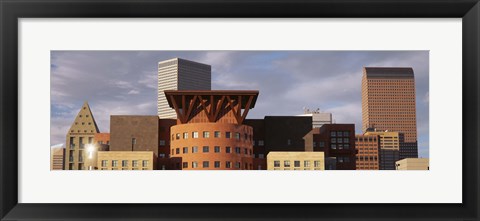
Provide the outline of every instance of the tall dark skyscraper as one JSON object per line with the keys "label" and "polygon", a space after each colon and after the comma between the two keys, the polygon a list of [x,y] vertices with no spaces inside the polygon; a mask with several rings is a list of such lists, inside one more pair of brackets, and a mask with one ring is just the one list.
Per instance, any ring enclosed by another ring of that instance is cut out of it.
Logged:
{"label": "tall dark skyscraper", "polygon": [[418,158],[417,134],[416,115],[415,82],[413,69],[409,67],[364,67],[362,81],[362,128],[364,132],[369,128],[375,128],[379,130],[385,130],[403,133],[404,136],[400,145],[400,159],[407,158]]}

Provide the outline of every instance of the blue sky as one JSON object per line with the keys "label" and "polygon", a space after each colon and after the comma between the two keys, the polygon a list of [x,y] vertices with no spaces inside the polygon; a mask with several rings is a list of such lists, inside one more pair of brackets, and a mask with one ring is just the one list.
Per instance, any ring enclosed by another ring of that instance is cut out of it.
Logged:
{"label": "blue sky", "polygon": [[428,51],[51,51],[51,145],[64,143],[67,131],[84,101],[88,101],[101,132],[109,132],[109,115],[127,114],[146,115],[157,115],[157,63],[163,60],[178,57],[212,65],[212,89],[259,90],[260,94],[254,109],[250,110],[248,118],[262,118],[267,115],[295,115],[303,113],[303,107],[314,109],[318,108],[322,111],[331,112],[336,123],[354,123],[357,133],[361,134],[361,87],[362,67],[368,66],[389,67],[412,67],[415,73],[419,156],[429,158],[429,139],[428,135],[429,115],[429,62]]}

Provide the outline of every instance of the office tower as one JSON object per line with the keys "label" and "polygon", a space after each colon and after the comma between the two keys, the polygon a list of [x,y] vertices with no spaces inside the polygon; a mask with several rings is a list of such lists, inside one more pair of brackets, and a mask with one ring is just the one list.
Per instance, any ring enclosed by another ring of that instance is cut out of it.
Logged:
{"label": "office tower", "polygon": [[385,130],[398,132],[404,134],[404,142],[400,147],[400,159],[407,158],[418,158],[417,135],[416,114],[415,91],[415,82],[413,68],[387,67],[363,67],[362,90],[362,128],[365,133],[367,128],[375,128],[379,130]]}
{"label": "office tower", "polygon": [[51,164],[50,170],[62,170],[64,169],[65,155],[65,148],[62,146],[55,146],[57,147],[52,147],[50,151],[51,151],[51,157],[50,166]]}
{"label": "office tower", "polygon": [[82,170],[86,169],[85,164],[87,145],[92,145],[95,134],[100,132],[98,128],[90,108],[87,102],[85,101],[70,128],[66,136],[65,169],[68,170]]}
{"label": "office tower", "polygon": [[356,135],[355,146],[356,152],[357,150],[356,157],[356,170],[379,170],[379,159],[380,161],[379,152],[379,144],[380,138],[376,135]]}
{"label": "office tower", "polygon": [[211,90],[211,67],[212,66],[178,58],[158,62],[158,103],[157,105],[158,115],[161,119],[176,118],[176,114],[174,110],[169,107],[167,100],[164,94],[164,90]]}
{"label": "office tower", "polygon": [[397,132],[381,131],[369,128],[364,134],[364,136],[378,136],[379,142],[380,151],[379,156],[379,170],[395,170],[395,162],[399,160],[399,152],[401,145],[403,141],[403,134]]}
{"label": "office tower", "polygon": [[170,158],[173,169],[182,170],[253,170],[253,128],[243,123],[248,113],[249,109],[254,108],[259,91],[243,91],[227,90],[215,91],[207,90],[203,91],[195,90],[168,90],[164,92],[168,100],[170,107],[174,109],[177,114],[177,124],[171,127],[171,146]]}
{"label": "office tower", "polygon": [[429,170],[429,158],[406,158],[396,162],[396,169],[399,170]]}
{"label": "office tower", "polygon": [[325,170],[325,158],[323,152],[282,152],[270,151],[267,156],[267,170]]}

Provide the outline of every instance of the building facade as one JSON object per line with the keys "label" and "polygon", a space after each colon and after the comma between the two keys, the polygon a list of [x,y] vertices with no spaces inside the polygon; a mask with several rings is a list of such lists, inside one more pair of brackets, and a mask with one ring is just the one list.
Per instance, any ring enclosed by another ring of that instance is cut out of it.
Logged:
{"label": "building facade", "polygon": [[258,170],[265,170],[267,167],[267,161],[266,157],[268,153],[272,151],[281,152],[290,152],[305,151],[305,142],[303,138],[312,128],[312,116],[265,116],[264,119],[249,119],[245,120],[245,124],[251,126],[253,129],[253,134],[254,168]]}
{"label": "building facade", "polygon": [[403,159],[396,162],[396,169],[399,170],[429,170],[429,159],[427,158],[405,158],[407,159]]}
{"label": "building facade", "polygon": [[80,110],[70,128],[66,136],[65,157],[65,170],[83,170],[87,169],[85,166],[86,152],[86,148],[90,145],[94,144],[93,140],[96,133],[99,133],[99,130],[95,121],[93,115],[87,102],[84,102]]}
{"label": "building facade", "polygon": [[331,160],[335,159],[336,163],[334,167],[327,168],[327,169],[346,170],[356,170],[356,165],[355,132],[355,124],[326,124],[319,128],[313,128],[309,133],[304,136],[305,142],[305,147],[306,151],[325,152],[325,158],[329,158]]}
{"label": "building facade", "polygon": [[364,67],[362,81],[362,129],[364,132],[369,128],[376,128],[380,130],[396,131],[404,134],[404,143],[402,143],[400,151],[400,158],[418,158],[416,114],[416,101],[414,72],[412,68],[390,67]]}
{"label": "building facade", "polygon": [[332,124],[333,122],[332,114],[331,113],[327,113],[321,112],[317,110],[315,111],[305,110],[305,113],[297,116],[308,116],[312,117],[312,124],[313,128],[319,128],[325,124]]}
{"label": "building facade", "polygon": [[355,135],[355,148],[357,152],[356,155],[356,170],[379,170],[380,166],[379,142],[380,142],[379,136],[375,135]]}
{"label": "building facade", "polygon": [[400,145],[402,143],[403,137],[401,133],[396,132],[380,131],[373,129],[367,129],[367,132],[364,133],[365,136],[378,136],[379,142],[379,170],[395,170],[395,162],[400,159],[399,155]]}
{"label": "building facade", "polygon": [[176,118],[176,114],[174,110],[169,107],[167,100],[164,94],[165,90],[211,90],[211,66],[204,64],[179,58],[174,58],[169,60],[161,61],[158,64],[158,116],[162,119],[171,119]]}
{"label": "building facade", "polygon": [[64,169],[65,157],[65,148],[61,147],[54,147],[49,151],[51,151],[51,155],[50,160],[51,158],[50,165],[50,170],[62,170]]}
{"label": "building facade", "polygon": [[325,158],[323,152],[282,152],[270,151],[267,156],[267,169],[270,170],[325,170]]}
{"label": "building facade", "polygon": [[253,170],[253,128],[243,123],[248,113],[249,109],[254,108],[255,103],[258,95],[258,91],[198,91],[194,90],[190,91],[186,90],[182,91],[167,90],[165,93],[170,107],[174,109],[177,114],[177,124],[171,127],[170,142],[170,156],[171,168],[179,170]]}
{"label": "building facade", "polygon": [[99,170],[151,170],[155,169],[156,159],[153,151],[99,151],[98,154],[96,163]]}

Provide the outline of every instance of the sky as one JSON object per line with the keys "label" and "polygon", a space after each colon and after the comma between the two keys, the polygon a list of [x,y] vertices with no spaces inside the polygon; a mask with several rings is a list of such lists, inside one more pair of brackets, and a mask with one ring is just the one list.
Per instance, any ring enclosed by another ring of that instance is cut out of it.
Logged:
{"label": "sky", "polygon": [[361,89],[362,67],[412,67],[415,74],[418,142],[419,148],[419,157],[429,158],[429,51],[51,51],[51,146],[64,143],[69,129],[84,101],[88,101],[94,117],[101,132],[109,132],[109,123],[110,115],[157,115],[157,62],[177,57],[212,65],[212,90],[259,90],[259,95],[254,109],[249,110],[248,119],[262,119],[266,116],[289,116],[303,114],[303,106],[312,110],[319,108],[322,112],[331,112],[335,123],[355,123],[356,134],[361,134]]}

